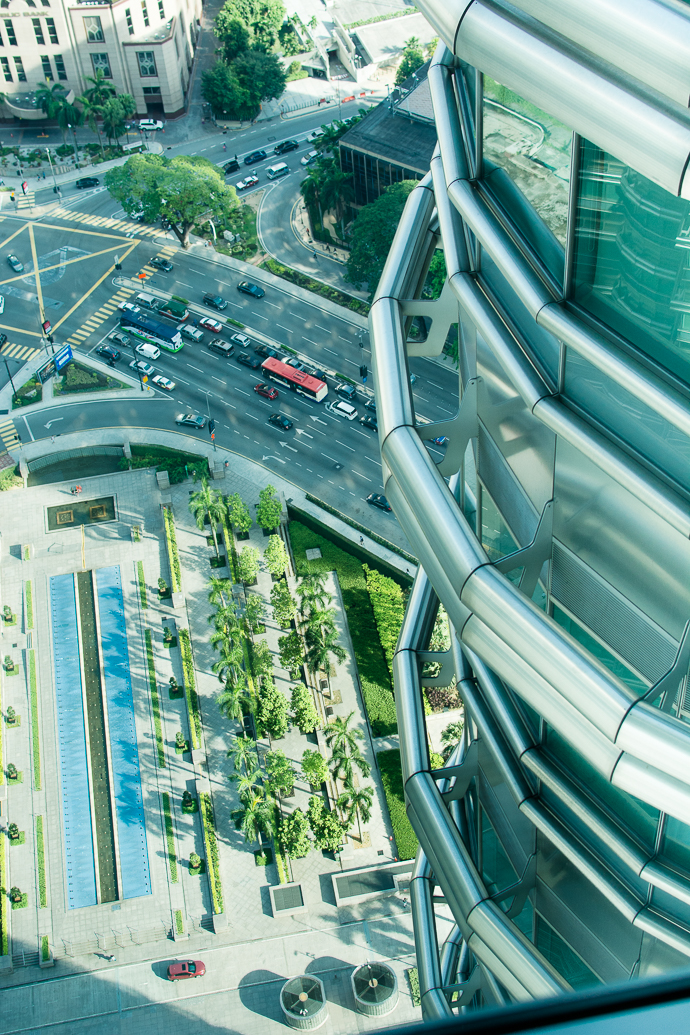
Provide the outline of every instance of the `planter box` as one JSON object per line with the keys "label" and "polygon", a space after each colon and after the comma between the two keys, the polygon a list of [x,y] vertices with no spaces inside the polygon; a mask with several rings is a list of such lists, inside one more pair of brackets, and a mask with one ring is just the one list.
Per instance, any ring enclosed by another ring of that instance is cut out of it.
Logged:
{"label": "planter box", "polygon": [[13,966],[12,957],[9,955],[0,956],[0,975],[5,975],[13,973]]}
{"label": "planter box", "polygon": [[225,913],[221,913],[219,914],[213,914],[213,918],[214,932],[218,933],[219,931],[223,931],[227,929],[228,925],[227,917]]}
{"label": "planter box", "polygon": [[55,962],[51,951],[48,960],[43,960],[39,953],[39,968],[43,969],[55,966]]}
{"label": "planter box", "polygon": [[184,608],[185,604],[185,597],[183,592],[178,592],[176,593],[172,593],[172,605],[174,609],[179,609]]}

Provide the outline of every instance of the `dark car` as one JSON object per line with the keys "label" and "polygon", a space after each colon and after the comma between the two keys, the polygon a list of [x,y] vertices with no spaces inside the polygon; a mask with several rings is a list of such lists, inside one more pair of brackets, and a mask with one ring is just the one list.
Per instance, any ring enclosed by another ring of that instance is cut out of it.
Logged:
{"label": "dark car", "polygon": [[23,265],[15,254],[11,253],[7,255],[7,262],[15,272],[20,273],[24,271],[24,267]]}
{"label": "dark car", "polygon": [[172,263],[165,259],[160,257],[155,257],[150,260],[149,265],[157,269],[167,272],[171,272],[174,268]]}
{"label": "dark car", "polygon": [[364,405],[369,410],[376,413],[376,403],[374,399],[367,399]]}
{"label": "dark car", "polygon": [[319,368],[315,368],[305,367],[305,372],[309,375],[316,378],[321,381],[326,382],[326,373]]}
{"label": "dark car", "polygon": [[3,332],[4,333],[0,333],[0,349],[7,342],[8,338],[7,334]]}
{"label": "dark car", "polygon": [[275,155],[281,155],[297,149],[299,148],[299,144],[294,138],[281,142],[275,146],[274,151]]}
{"label": "dark car", "polygon": [[203,297],[203,303],[217,310],[223,311],[226,308],[228,303],[221,296],[207,292]]}
{"label": "dark car", "polygon": [[263,382],[259,382],[254,385],[254,391],[258,394],[270,400],[275,400],[279,394],[275,388]]}
{"label": "dark car", "polygon": [[116,362],[120,360],[121,356],[120,351],[113,346],[105,344],[98,346],[96,351],[99,355],[103,356],[107,359]]}
{"label": "dark car", "polygon": [[372,493],[366,497],[366,502],[371,505],[387,512],[391,512],[392,509],[384,495],[375,493]]}
{"label": "dark car", "polygon": [[206,971],[205,964],[201,961],[197,960],[195,961],[176,961],[168,966],[167,971],[167,976],[169,980],[177,980],[203,977]]}
{"label": "dark car", "polygon": [[261,298],[265,296],[265,291],[261,287],[251,282],[243,281],[237,284],[237,290],[256,298]]}
{"label": "dark car", "polygon": [[257,357],[245,352],[241,352],[236,357],[237,362],[252,369],[259,369],[261,365],[260,361]]}
{"label": "dark car", "polygon": [[377,431],[378,429],[377,420],[375,416],[364,415],[359,419],[359,423],[365,427],[369,428],[370,430]]}
{"label": "dark car", "polygon": [[239,160],[233,159],[224,165],[224,171],[225,175],[239,171],[240,167]]}
{"label": "dark car", "polygon": [[282,430],[290,430],[293,426],[293,422],[281,414],[277,413],[273,413],[268,417],[268,422]]}
{"label": "dark car", "polygon": [[338,383],[336,386],[336,393],[350,402],[357,399],[355,386],[345,383]]}
{"label": "dark car", "polygon": [[75,184],[77,189],[85,189],[93,187],[99,185],[99,179],[96,177],[84,177],[77,180]]}
{"label": "dark car", "polygon": [[205,428],[206,422],[206,417],[204,416],[191,413],[180,414],[175,417],[177,425],[184,425],[199,429]]}
{"label": "dark car", "polygon": [[267,158],[267,152],[264,150],[258,150],[251,153],[245,157],[244,162],[245,165],[250,165],[255,164]]}
{"label": "dark car", "polygon": [[276,358],[280,359],[280,353],[271,347],[264,344],[260,344],[254,347],[255,353],[265,358]]}

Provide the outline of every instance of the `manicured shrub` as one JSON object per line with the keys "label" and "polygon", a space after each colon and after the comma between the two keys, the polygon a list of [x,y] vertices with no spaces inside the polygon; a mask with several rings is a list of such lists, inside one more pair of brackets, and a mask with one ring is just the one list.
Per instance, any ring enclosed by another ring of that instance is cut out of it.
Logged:
{"label": "manicured shrub", "polygon": [[405,806],[400,753],[399,749],[393,749],[383,752],[379,752],[376,757],[388,806],[399,859],[405,860],[413,858],[416,854],[418,846],[418,841],[407,815]]}

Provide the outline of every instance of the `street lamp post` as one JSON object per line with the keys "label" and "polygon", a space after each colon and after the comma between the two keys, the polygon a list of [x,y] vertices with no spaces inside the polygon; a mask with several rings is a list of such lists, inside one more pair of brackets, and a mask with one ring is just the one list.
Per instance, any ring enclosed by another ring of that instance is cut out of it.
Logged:
{"label": "street lamp post", "polygon": [[14,383],[10,372],[8,363],[7,359],[4,355],[2,360],[4,360],[10,382],[12,386],[13,392],[13,401],[15,400],[17,395]]}
{"label": "street lamp post", "polygon": [[54,184],[54,190],[57,195],[59,192],[57,186],[56,176],[51,156],[50,148],[46,146],[46,150],[49,163]]}

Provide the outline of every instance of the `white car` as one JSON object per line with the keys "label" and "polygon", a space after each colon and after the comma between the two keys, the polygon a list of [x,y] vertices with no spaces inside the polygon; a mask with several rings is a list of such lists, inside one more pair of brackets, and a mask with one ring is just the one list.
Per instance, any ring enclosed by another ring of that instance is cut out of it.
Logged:
{"label": "white car", "polygon": [[309,133],[307,137],[307,142],[311,143],[319,139],[324,135],[324,131],[321,129],[316,129]]}
{"label": "white car", "polygon": [[160,375],[156,375],[151,380],[152,384],[166,391],[172,391],[176,386],[174,382]]}
{"label": "white car", "polygon": [[180,334],[197,343],[203,341],[204,336],[202,331],[190,324],[185,324],[180,329]]}
{"label": "white car", "polygon": [[134,370],[139,370],[143,375],[150,376],[155,373],[155,368],[149,364],[142,360],[134,360],[129,363],[129,367]]}
{"label": "white car", "polygon": [[141,308],[137,306],[132,303],[127,302],[123,302],[118,305],[118,307],[121,311],[130,312],[135,314],[142,312]]}
{"label": "white car", "polygon": [[338,401],[327,404],[326,409],[335,415],[343,417],[350,421],[354,420],[357,416],[358,412],[353,406],[343,400],[338,400]]}
{"label": "white car", "polygon": [[136,352],[143,356],[153,360],[160,358],[160,349],[153,345],[147,342],[144,342],[136,346]]}
{"label": "white car", "polygon": [[306,155],[301,159],[301,164],[305,166],[312,164],[318,157],[319,155],[318,151],[312,150]]}
{"label": "white car", "polygon": [[4,296],[0,295],[0,314],[4,313],[4,308],[5,300]]}
{"label": "white car", "polygon": [[144,119],[139,122],[139,129],[145,131],[154,131],[161,130],[165,127],[162,121],[148,119]]}

